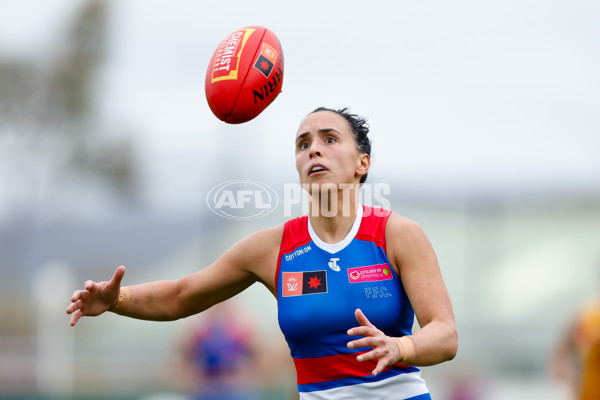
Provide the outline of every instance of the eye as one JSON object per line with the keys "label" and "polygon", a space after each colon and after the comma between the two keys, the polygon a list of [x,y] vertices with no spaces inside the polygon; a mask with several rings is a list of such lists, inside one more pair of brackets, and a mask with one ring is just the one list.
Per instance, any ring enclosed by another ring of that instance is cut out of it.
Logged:
{"label": "eye", "polygon": [[300,150],[303,150],[308,148],[309,147],[309,143],[307,142],[303,142],[299,143],[297,147],[299,151]]}
{"label": "eye", "polygon": [[330,144],[337,142],[337,141],[334,137],[330,136],[325,139],[325,143]]}

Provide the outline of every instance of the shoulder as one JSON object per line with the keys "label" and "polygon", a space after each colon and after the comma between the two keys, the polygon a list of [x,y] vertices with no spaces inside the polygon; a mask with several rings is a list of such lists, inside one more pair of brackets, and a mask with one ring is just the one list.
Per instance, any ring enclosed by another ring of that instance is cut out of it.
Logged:
{"label": "shoulder", "polygon": [[386,226],[385,234],[386,238],[386,251],[391,262],[398,267],[406,263],[414,264],[416,260],[430,258],[434,256],[433,248],[426,234],[419,224],[413,220],[392,212],[389,217]]}
{"label": "shoulder", "polygon": [[389,239],[399,238],[409,239],[413,238],[415,239],[422,238],[425,234],[420,225],[415,221],[393,212],[391,212],[386,225],[386,238]]}
{"label": "shoulder", "polygon": [[274,279],[284,226],[280,225],[274,227],[258,231],[245,237],[232,246],[227,252],[226,257],[230,264],[235,265],[239,268],[253,274],[273,292],[275,285]]}
{"label": "shoulder", "polygon": [[245,237],[233,246],[232,249],[241,252],[246,255],[252,255],[259,256],[264,253],[268,253],[272,251],[278,252],[281,242],[283,233],[284,225],[283,224],[273,227],[255,232]]}

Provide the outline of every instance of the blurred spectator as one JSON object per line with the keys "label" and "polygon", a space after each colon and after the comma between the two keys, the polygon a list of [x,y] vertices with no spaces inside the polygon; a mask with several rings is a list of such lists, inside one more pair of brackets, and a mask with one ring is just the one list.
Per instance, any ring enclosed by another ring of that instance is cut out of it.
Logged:
{"label": "blurred spectator", "polygon": [[479,396],[478,392],[478,388],[472,379],[465,378],[459,378],[454,380],[450,388],[449,393],[449,400],[481,400],[480,394]]}
{"label": "blurred spectator", "polygon": [[568,382],[572,387],[576,400],[600,400],[600,298],[595,298],[585,303],[573,323],[569,326],[556,351],[552,367],[555,377]]}
{"label": "blurred spectator", "polygon": [[446,400],[483,400],[487,398],[487,377],[483,375],[483,368],[476,363],[468,362],[463,362],[450,372],[446,378],[446,385],[444,392]]}
{"label": "blurred spectator", "polygon": [[230,301],[225,301],[204,312],[201,318],[196,319],[195,325],[183,345],[181,357],[183,368],[183,383],[192,400],[240,400],[259,399],[261,382],[257,343],[254,327],[249,315],[237,306],[233,306]]}

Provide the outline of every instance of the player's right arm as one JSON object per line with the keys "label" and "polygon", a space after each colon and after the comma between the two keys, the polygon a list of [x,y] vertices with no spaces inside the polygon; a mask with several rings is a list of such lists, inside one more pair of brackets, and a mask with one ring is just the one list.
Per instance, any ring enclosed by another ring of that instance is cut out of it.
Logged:
{"label": "player's right arm", "polygon": [[212,264],[201,270],[177,280],[164,280],[123,287],[121,283],[126,267],[119,266],[110,281],[95,282],[87,280],[83,290],[76,290],[73,294],[66,312],[71,315],[70,322],[73,327],[82,316],[96,316],[110,310],[118,314],[139,319],[161,321],[171,321],[198,313],[241,292],[255,282],[260,280],[273,294],[277,259],[283,226],[273,228],[255,233],[239,241]]}

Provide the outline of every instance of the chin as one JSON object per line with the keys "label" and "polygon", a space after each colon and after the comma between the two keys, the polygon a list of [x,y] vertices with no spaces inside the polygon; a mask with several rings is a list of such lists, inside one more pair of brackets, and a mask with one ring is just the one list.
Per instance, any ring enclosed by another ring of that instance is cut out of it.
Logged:
{"label": "chin", "polygon": [[322,180],[324,181],[318,180],[314,180],[310,182],[305,182],[301,183],[303,189],[307,191],[311,195],[314,193],[322,193],[334,191],[339,191],[340,185],[336,183],[328,181]]}

